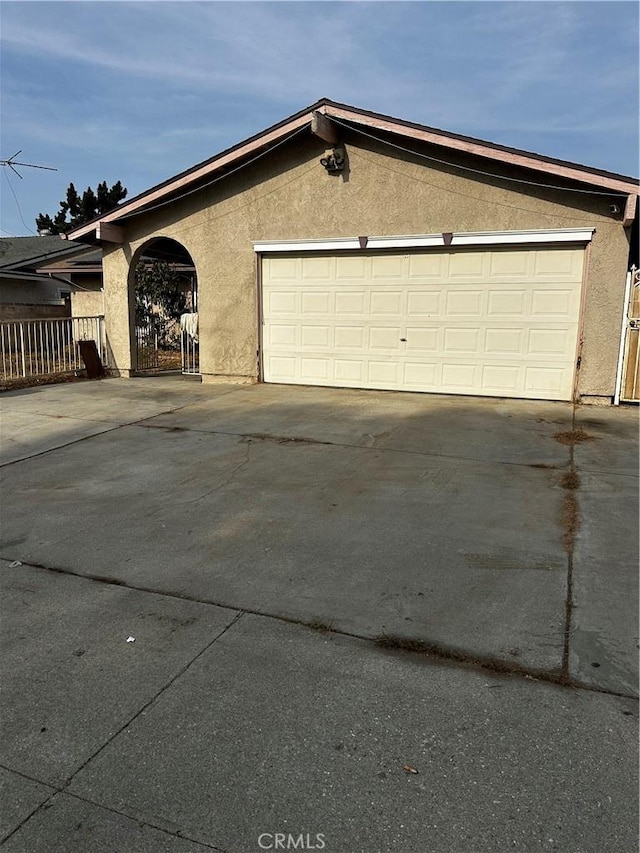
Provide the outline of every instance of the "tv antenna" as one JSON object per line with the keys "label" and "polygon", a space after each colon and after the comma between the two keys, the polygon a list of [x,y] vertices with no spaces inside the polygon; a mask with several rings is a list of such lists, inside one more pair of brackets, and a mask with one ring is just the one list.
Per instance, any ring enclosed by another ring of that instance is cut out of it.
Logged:
{"label": "tv antenna", "polygon": [[40,169],[42,170],[57,171],[57,168],[21,162],[14,159],[22,153],[22,149],[20,149],[12,156],[6,159],[0,158],[0,166],[9,167],[21,180],[23,177],[15,167],[17,166]]}

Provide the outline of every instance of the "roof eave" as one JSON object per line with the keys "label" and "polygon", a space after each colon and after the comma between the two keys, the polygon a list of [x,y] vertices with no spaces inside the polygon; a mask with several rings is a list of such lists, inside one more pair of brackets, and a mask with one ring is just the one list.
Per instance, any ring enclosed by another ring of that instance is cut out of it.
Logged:
{"label": "roof eave", "polygon": [[636,196],[640,189],[637,179],[602,172],[579,164],[555,160],[532,153],[508,148],[470,137],[461,136],[342,104],[324,98],[277,124],[133,198],[111,211],[68,233],[64,238],[92,243],[99,239],[98,224],[116,223],[122,218],[138,212],[143,213],[146,207],[206,177],[262,148],[279,141],[288,134],[311,122],[314,112],[398,135],[496,161],[506,165],[516,166],[606,190],[618,195]]}

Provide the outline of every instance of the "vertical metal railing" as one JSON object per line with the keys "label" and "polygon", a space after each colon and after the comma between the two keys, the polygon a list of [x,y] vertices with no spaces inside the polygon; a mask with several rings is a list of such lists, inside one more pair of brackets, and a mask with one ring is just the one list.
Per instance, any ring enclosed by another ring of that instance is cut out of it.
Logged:
{"label": "vertical metal railing", "polygon": [[103,316],[67,318],[0,322],[0,342],[2,377],[4,381],[45,375],[69,373],[85,369],[78,345],[80,341],[94,340],[101,362],[107,366]]}
{"label": "vertical metal railing", "polygon": [[136,370],[150,370],[159,368],[159,332],[157,324],[152,321],[144,325],[136,326],[136,357],[137,361],[136,366]]}
{"label": "vertical metal railing", "polygon": [[181,353],[182,373],[192,375],[200,375],[199,354],[198,317],[197,312],[181,315]]}
{"label": "vertical metal railing", "polygon": [[623,318],[614,404],[621,402],[640,402],[640,271],[633,267],[627,277],[625,293],[625,309]]}

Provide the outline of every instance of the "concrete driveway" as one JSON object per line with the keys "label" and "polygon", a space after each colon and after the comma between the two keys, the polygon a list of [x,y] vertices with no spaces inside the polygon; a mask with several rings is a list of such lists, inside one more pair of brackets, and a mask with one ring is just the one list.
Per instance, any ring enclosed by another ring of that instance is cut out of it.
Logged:
{"label": "concrete driveway", "polygon": [[[52,832],[64,840],[60,850],[87,849],[69,827],[83,821],[108,850],[258,850],[258,830],[332,831],[333,851],[388,850],[491,851],[501,803],[531,774],[545,788],[541,741],[571,765],[588,741],[595,774],[632,735],[628,697],[637,696],[638,433],[636,409],[578,409],[562,404],[279,386],[202,386],[179,376],[39,387],[3,395],[1,576],[7,590],[5,665],[10,673],[4,717],[10,734],[3,761],[12,812],[6,828],[8,850],[52,850]],[[490,790],[494,806],[466,790],[486,760],[497,780],[504,751],[521,749],[524,775]],[[601,785],[621,806],[597,817],[601,830],[632,833],[625,773]],[[604,849],[590,820],[548,836],[520,849],[564,849],[582,832],[584,850]],[[401,770],[408,740],[422,765],[429,761],[437,787],[417,775],[412,796],[428,796],[433,811],[428,821],[416,802],[405,814],[411,772]],[[446,754],[461,735],[472,772],[460,788],[447,778]],[[531,833],[529,819],[523,812],[502,839],[505,849]],[[547,797],[530,784],[532,811],[548,812]],[[452,824],[448,806],[471,796]],[[315,830],[298,789],[314,802]],[[417,708],[442,708],[427,725]],[[350,795],[361,809],[355,836]],[[344,775],[357,767],[357,793]],[[539,706],[539,732],[528,711]],[[599,738],[605,725],[615,742]],[[487,688],[498,701],[489,711]],[[366,728],[366,746],[354,746]]]}

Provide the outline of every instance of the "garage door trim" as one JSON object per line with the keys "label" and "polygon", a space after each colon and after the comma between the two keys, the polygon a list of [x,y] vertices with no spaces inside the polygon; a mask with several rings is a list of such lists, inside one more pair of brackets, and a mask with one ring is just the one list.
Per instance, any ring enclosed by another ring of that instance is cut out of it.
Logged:
{"label": "garage door trim", "polygon": [[463,232],[458,233],[402,236],[382,236],[273,241],[261,241],[253,243],[254,253],[265,253],[337,251],[350,251],[362,249],[369,251],[385,249],[462,247],[516,244],[521,245],[552,243],[590,243],[596,229],[592,228],[570,229],[556,229],[509,231]]}

